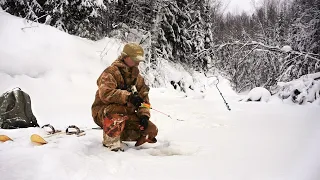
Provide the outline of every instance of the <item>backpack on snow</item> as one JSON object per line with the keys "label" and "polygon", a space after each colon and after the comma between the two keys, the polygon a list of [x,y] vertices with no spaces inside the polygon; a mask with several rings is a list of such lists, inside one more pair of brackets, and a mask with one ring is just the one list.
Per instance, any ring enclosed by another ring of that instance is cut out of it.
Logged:
{"label": "backpack on snow", "polygon": [[20,88],[16,88],[11,91],[9,91],[5,93],[0,96],[0,127],[3,129],[13,129],[20,128],[35,127],[39,127],[36,118],[32,112],[31,105],[31,100],[29,95],[21,90]]}

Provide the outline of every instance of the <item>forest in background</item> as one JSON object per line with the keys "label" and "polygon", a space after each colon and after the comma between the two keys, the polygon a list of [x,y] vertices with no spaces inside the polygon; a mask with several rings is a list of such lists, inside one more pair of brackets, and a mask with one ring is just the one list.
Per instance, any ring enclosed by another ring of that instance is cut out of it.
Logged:
{"label": "forest in background", "polygon": [[133,41],[141,43],[146,51],[146,56],[150,64],[144,73],[160,68],[162,60],[181,64],[187,69],[203,72],[219,72],[230,80],[234,89],[238,92],[249,90],[255,87],[264,87],[272,91],[272,87],[279,82],[286,82],[308,74],[320,72],[320,0],[263,0],[260,7],[255,7],[254,14],[224,14],[222,3],[218,0],[84,0],[0,0],[0,5],[3,10],[13,15],[32,21],[53,26],[70,34],[93,40],[99,40],[105,37],[111,37],[120,39],[124,42]]}

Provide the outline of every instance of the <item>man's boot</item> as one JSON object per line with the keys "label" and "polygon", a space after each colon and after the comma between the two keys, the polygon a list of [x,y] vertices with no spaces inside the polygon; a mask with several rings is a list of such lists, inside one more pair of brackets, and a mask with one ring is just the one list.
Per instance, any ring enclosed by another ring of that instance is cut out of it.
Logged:
{"label": "man's boot", "polygon": [[135,144],[135,146],[139,146],[147,142],[150,143],[156,143],[157,141],[158,140],[154,137],[150,139],[149,140],[148,136],[144,135],[142,135],[137,141]]}
{"label": "man's boot", "polygon": [[122,151],[123,153],[124,149],[124,144],[121,142],[120,137],[121,136],[113,137],[109,137],[104,131],[103,136],[103,146],[107,147],[109,150],[117,152],[118,151]]}
{"label": "man's boot", "polygon": [[136,143],[135,146],[139,146],[147,142],[150,143],[156,143],[157,141],[158,140],[154,137],[156,137],[158,133],[158,128],[150,121],[148,121],[148,128],[141,132],[142,135],[138,138]]}

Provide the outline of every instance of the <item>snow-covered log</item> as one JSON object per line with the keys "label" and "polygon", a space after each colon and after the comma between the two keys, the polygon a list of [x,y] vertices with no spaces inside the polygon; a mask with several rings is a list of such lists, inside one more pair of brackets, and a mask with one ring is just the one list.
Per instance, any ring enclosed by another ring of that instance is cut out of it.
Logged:
{"label": "snow-covered log", "polygon": [[277,84],[278,92],[278,97],[282,99],[291,99],[293,103],[303,104],[309,102],[311,103],[320,98],[320,72],[318,73],[311,74],[305,75],[303,76],[298,79],[288,82],[280,82]]}

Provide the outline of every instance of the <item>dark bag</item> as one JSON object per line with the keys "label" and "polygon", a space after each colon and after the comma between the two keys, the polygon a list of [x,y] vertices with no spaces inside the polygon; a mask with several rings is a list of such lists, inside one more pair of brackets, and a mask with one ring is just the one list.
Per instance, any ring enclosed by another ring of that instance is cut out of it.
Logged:
{"label": "dark bag", "polygon": [[20,88],[16,88],[11,91],[9,91],[0,96],[0,127],[3,129],[13,129],[20,128],[35,127],[39,127],[39,126],[35,117],[32,112],[31,105],[31,100],[29,95],[21,90]]}

